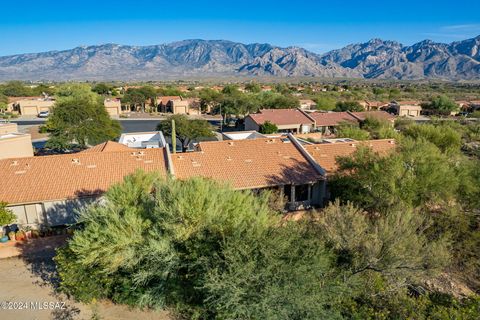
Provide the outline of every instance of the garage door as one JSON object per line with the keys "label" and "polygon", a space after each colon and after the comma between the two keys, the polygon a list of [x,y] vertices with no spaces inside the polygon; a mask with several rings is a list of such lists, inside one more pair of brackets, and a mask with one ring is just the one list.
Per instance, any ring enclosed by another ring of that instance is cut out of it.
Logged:
{"label": "garage door", "polygon": [[34,106],[27,106],[22,108],[21,109],[21,113],[24,115],[37,115],[37,108]]}
{"label": "garage door", "polygon": [[108,113],[112,116],[113,114],[113,116],[117,116],[118,114],[118,108],[114,107],[107,107],[106,109]]}

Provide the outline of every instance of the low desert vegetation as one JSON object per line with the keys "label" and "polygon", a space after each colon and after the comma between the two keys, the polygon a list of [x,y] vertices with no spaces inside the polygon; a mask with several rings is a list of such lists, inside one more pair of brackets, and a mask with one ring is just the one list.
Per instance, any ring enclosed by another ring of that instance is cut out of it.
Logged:
{"label": "low desert vegetation", "polygon": [[480,245],[480,167],[478,158],[465,153],[462,146],[471,134],[470,127],[457,137],[439,143],[437,135],[451,135],[445,127],[452,128],[452,124],[440,122],[421,129],[410,123],[399,134],[396,152],[381,156],[361,147],[353,156],[339,159],[340,169],[331,179],[329,188],[334,201],[321,210],[312,212],[299,221],[288,221],[273,205],[275,195],[267,192],[256,195],[248,191],[236,191],[226,185],[202,178],[181,181],[138,172],[106,192],[104,203],[91,205],[80,214],[81,228],[55,258],[61,280],[61,289],[79,300],[106,299],[140,308],[167,308],[178,318],[202,319],[477,319],[480,311],[480,257],[478,249]]}

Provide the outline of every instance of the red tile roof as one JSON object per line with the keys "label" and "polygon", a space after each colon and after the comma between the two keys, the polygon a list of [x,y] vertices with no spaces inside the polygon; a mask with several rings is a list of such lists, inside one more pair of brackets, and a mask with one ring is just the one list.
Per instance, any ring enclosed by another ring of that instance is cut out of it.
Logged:
{"label": "red tile roof", "polygon": [[347,112],[314,112],[309,114],[309,116],[316,120],[316,126],[336,126],[343,122],[357,122],[357,119],[356,119],[351,115]]}
{"label": "red tile roof", "polygon": [[200,151],[188,153],[173,154],[172,158],[176,177],[180,179],[187,179],[194,176],[199,176],[230,182],[235,189],[249,189],[290,184],[303,184],[320,180],[321,175],[288,138],[268,138],[266,139],[244,140],[213,142],[205,142],[199,144]]}
{"label": "red tile roof", "polygon": [[125,176],[131,174],[139,169],[149,172],[155,171],[165,176],[167,171],[165,149],[130,150],[124,151],[98,152],[82,152],[73,154],[46,156],[0,160],[0,200],[12,204],[16,204],[69,199],[84,196],[103,194],[111,185],[122,181]]}
{"label": "red tile roof", "polygon": [[116,142],[110,141],[108,141],[92,147],[86,150],[82,151],[82,153],[103,152],[112,152],[125,151],[129,151],[133,152],[138,150],[130,148],[122,144]]}
{"label": "red tile roof", "polygon": [[396,145],[394,139],[384,139],[380,140],[359,141],[351,142],[344,142],[320,144],[308,145],[304,147],[311,155],[319,165],[329,173],[337,171],[337,157],[348,156],[352,154],[360,146],[366,146],[372,148],[373,151],[382,155],[386,154],[394,149]]}
{"label": "red tile roof", "polygon": [[157,98],[157,103],[165,105],[170,101],[181,100],[183,99],[179,96],[162,96]]}
{"label": "red tile roof", "polygon": [[263,109],[258,113],[248,115],[259,125],[261,125],[267,121],[269,121],[277,125],[286,125],[313,124],[313,121],[301,111],[297,109]]}

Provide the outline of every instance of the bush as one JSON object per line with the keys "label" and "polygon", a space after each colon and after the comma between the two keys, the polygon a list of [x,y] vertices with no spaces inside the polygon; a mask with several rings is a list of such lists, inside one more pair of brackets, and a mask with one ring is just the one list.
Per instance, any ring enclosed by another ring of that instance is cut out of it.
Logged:
{"label": "bush", "polygon": [[3,226],[8,225],[12,223],[16,220],[16,216],[15,215],[12,211],[7,208],[7,203],[3,202],[0,201],[0,227]]}
{"label": "bush", "polygon": [[259,132],[265,134],[272,134],[278,132],[278,127],[274,124],[269,121],[267,121],[261,125],[260,126]]}
{"label": "bush", "polygon": [[337,138],[350,138],[356,140],[366,140],[370,139],[370,133],[356,126],[349,124],[343,124],[338,127],[336,132],[335,134]]}

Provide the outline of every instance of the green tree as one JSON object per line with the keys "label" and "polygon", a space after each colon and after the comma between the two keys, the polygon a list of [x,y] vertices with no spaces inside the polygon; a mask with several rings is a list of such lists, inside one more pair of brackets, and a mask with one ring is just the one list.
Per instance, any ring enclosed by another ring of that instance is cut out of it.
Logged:
{"label": "green tree", "polygon": [[363,130],[359,127],[350,123],[344,123],[339,126],[338,126],[336,130],[335,135],[337,138],[350,138],[356,140],[366,140],[370,139],[370,133],[367,131]]}
{"label": "green tree", "polygon": [[112,92],[113,88],[110,86],[104,83],[97,83],[92,89],[92,91],[100,95],[108,95]]}
{"label": "green tree", "polygon": [[448,114],[453,111],[458,111],[459,107],[455,102],[448,97],[444,95],[440,95],[430,100],[430,102],[422,106],[425,108],[430,109],[441,112],[444,112]]}
{"label": "green tree", "polygon": [[336,103],[335,111],[340,112],[351,111],[353,112],[364,111],[363,107],[356,101],[341,101]]}
{"label": "green tree", "polygon": [[452,128],[447,125],[429,125],[431,124],[420,125],[419,124],[407,126],[402,132],[404,136],[410,137],[416,140],[424,139],[436,145],[442,152],[451,154],[454,153],[458,153],[462,144],[461,134],[456,130]]}
{"label": "green tree", "polygon": [[80,212],[80,220],[83,225],[82,230],[78,230],[65,248],[59,250],[56,260],[61,280],[61,289],[84,302],[93,299],[109,298],[118,303],[125,303],[141,307],[175,307],[190,317],[205,318],[209,311],[206,307],[208,291],[205,287],[206,275],[223,264],[222,251],[225,244],[239,238],[249,239],[260,236],[279,221],[268,208],[268,197],[256,197],[249,192],[239,192],[210,180],[196,178],[187,181],[164,179],[138,172],[126,178],[124,182],[111,188],[105,195],[103,204],[93,205]]}
{"label": "green tree", "polygon": [[0,113],[4,114],[6,112],[8,104],[8,99],[5,95],[1,94],[0,95]]}
{"label": "green tree", "polygon": [[245,90],[246,90],[252,93],[257,93],[261,92],[261,87],[258,83],[254,82],[251,82],[245,85]]}
{"label": "green tree", "polygon": [[274,124],[269,121],[267,121],[261,125],[259,131],[264,134],[272,134],[278,132],[278,127]]}
{"label": "green tree", "polygon": [[319,234],[323,235],[338,255],[337,260],[338,266],[347,271],[348,276],[354,277],[367,272],[377,273],[387,280],[389,284],[395,287],[412,284],[427,277],[433,277],[432,271],[441,271],[449,262],[448,243],[446,238],[434,239],[430,238],[426,228],[431,228],[426,216],[401,207],[389,207],[380,216],[370,215],[348,202],[342,206],[338,200],[323,210],[320,222]]}
{"label": "green tree", "polygon": [[314,98],[315,103],[316,101],[317,109],[321,110],[330,111],[334,110],[336,107],[336,99],[332,97],[321,95],[319,95]]}
{"label": "green tree", "polygon": [[61,89],[59,96],[52,110],[52,114],[47,121],[46,127],[50,137],[46,145],[55,149],[65,149],[73,144],[77,144],[82,148],[117,138],[121,132],[121,128],[119,122],[111,119],[104,106],[102,98],[96,94],[92,92],[88,86],[68,86]]}
{"label": "green tree", "polygon": [[33,92],[31,88],[26,86],[23,82],[19,81],[10,81],[0,87],[0,92],[7,96],[12,97],[32,96]]}
{"label": "green tree", "polygon": [[175,127],[176,135],[177,139],[181,142],[183,152],[187,151],[189,144],[193,141],[202,138],[206,138],[214,136],[213,129],[209,123],[205,120],[197,119],[190,120],[186,115],[172,115],[165,120],[160,122],[157,127],[157,130],[162,131],[166,136],[171,136],[172,132],[172,120],[176,121],[175,122]]}
{"label": "green tree", "polygon": [[365,117],[367,118],[361,122],[360,127],[364,130],[368,131],[373,139],[387,139],[398,138],[397,132],[393,129],[392,124],[388,121],[372,117]]}
{"label": "green tree", "polygon": [[7,203],[5,202],[0,201],[0,227],[11,224],[12,223],[16,220],[16,216],[15,215],[11,210],[7,208]]}

